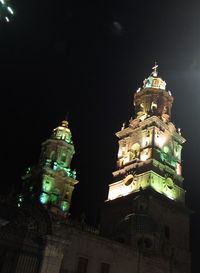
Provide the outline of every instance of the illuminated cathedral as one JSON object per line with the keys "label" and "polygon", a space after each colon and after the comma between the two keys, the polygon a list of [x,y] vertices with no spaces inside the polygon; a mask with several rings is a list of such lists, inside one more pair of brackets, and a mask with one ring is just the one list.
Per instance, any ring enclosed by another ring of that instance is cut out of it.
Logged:
{"label": "illuminated cathedral", "polygon": [[[68,122],[64,120],[61,125],[54,129],[51,137],[42,143],[41,155],[38,165],[29,169],[23,177],[23,189],[17,199],[15,210],[16,219],[13,221],[11,216],[3,214],[5,204],[1,205],[1,234],[0,247],[1,251],[0,266],[0,272],[40,273],[95,273],[124,273],[190,273],[189,224],[190,211],[185,204],[185,193],[181,168],[181,158],[182,144],[186,141],[180,132],[171,121],[171,112],[173,100],[171,92],[166,90],[166,83],[158,74],[158,66],[155,65],[150,76],[144,80],[142,88],[138,89],[134,95],[134,101],[135,117],[130,120],[128,126],[123,125],[120,131],[115,134],[119,140],[119,146],[117,158],[117,168],[113,173],[113,181],[109,186],[108,196],[103,205],[99,231],[83,224],[75,225],[69,218],[69,212],[73,190],[77,186],[76,171],[71,169],[70,165],[75,151]],[[13,266],[9,261],[11,256],[15,262]]]}

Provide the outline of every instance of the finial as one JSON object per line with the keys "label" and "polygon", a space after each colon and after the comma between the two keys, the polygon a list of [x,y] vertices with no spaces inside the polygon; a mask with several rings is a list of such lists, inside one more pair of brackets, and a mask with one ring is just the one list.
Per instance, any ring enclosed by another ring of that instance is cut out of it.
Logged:
{"label": "finial", "polygon": [[68,128],[69,121],[68,123],[69,117],[69,112],[67,112],[67,113],[64,120],[62,122],[62,126],[66,128]]}
{"label": "finial", "polygon": [[152,73],[153,77],[157,77],[158,75],[158,66],[156,60],[155,63],[154,67],[152,67],[153,71]]}
{"label": "finial", "polygon": [[125,128],[126,123],[124,122],[123,122],[121,130],[124,130]]}
{"label": "finial", "polygon": [[69,124],[67,120],[63,120],[62,123],[62,127],[68,128],[68,124]]}
{"label": "finial", "polygon": [[65,120],[68,121],[69,119],[69,113],[68,111],[65,117]]}

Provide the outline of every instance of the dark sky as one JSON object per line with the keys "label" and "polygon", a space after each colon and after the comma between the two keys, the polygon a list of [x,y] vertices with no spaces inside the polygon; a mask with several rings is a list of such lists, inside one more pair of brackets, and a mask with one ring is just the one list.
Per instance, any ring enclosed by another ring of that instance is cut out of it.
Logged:
{"label": "dark sky", "polygon": [[196,1],[155,1],[113,0],[109,1],[21,0],[10,2],[15,11],[15,18],[11,23],[0,22],[0,58],[1,106],[2,158],[4,162],[2,166],[2,177],[7,173],[7,178],[1,179],[2,191],[9,190],[11,185],[20,183],[20,177],[29,165],[36,164],[39,157],[41,142],[50,136],[51,130],[56,127],[69,111],[69,119],[76,151],[72,166],[77,169],[77,174],[80,181],[75,191],[72,206],[72,214],[79,215],[84,210],[89,222],[95,222],[101,202],[106,198],[108,184],[112,182],[112,171],[116,168],[117,140],[115,133],[120,129],[123,122],[134,116],[133,95],[142,82],[150,73],[155,60],[159,63],[159,74],[165,80],[175,99],[173,107],[172,119],[177,127],[181,127],[183,136],[187,139],[183,149],[183,170],[188,206],[193,210],[191,231],[194,265],[197,261],[198,255],[197,249],[200,242],[199,228],[200,224],[200,204],[199,200],[200,188],[199,170],[200,106],[200,3]]}

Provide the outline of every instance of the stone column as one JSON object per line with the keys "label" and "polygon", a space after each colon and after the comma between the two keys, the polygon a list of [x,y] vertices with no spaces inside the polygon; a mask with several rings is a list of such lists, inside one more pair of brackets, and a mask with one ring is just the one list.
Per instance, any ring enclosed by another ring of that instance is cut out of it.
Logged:
{"label": "stone column", "polygon": [[43,257],[41,264],[41,267],[39,273],[59,273],[62,261],[64,254],[64,248],[69,245],[69,241],[65,240],[62,238],[56,236],[50,235],[49,234],[46,238],[46,245],[44,250]]}

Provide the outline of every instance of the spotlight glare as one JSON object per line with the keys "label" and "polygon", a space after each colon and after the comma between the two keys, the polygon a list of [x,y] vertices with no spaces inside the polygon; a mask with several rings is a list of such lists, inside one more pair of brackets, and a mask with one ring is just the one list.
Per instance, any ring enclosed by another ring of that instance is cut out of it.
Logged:
{"label": "spotlight glare", "polygon": [[13,15],[14,13],[12,9],[10,9],[12,8],[8,6],[7,8],[9,12]]}

